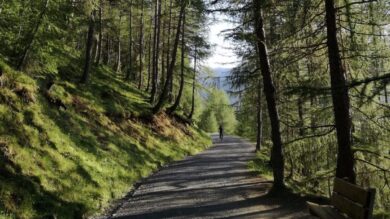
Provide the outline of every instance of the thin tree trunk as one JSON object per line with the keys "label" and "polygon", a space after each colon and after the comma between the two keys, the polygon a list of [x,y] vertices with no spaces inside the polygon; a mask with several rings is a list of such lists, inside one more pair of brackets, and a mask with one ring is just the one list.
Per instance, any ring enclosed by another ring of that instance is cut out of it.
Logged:
{"label": "thin tree trunk", "polygon": [[272,164],[274,180],[273,187],[277,189],[284,187],[284,166],[283,147],[281,137],[280,128],[280,124],[278,111],[276,105],[276,93],[274,85],[272,78],[271,73],[266,43],[266,38],[263,23],[263,16],[261,4],[262,4],[261,0],[254,0],[255,24],[255,31],[257,39],[257,45],[259,56],[260,66],[263,79],[263,87],[267,103],[268,112],[271,124],[271,136],[273,144],[271,155],[271,164]]}
{"label": "thin tree trunk", "polygon": [[[166,61],[167,71],[168,71],[170,60],[170,49],[171,43],[170,43],[172,23],[172,12],[173,2],[174,1],[170,0],[169,13],[168,30],[167,48],[167,54]],[[168,97],[171,102],[173,101],[173,97],[172,93],[173,87],[173,81],[169,81],[170,84],[169,85]]]}
{"label": "thin tree trunk", "polygon": [[[297,102],[298,114],[298,120],[299,136],[303,136],[305,135],[305,131],[303,127],[304,127],[305,124],[304,119],[304,111],[303,106],[304,102],[302,96],[300,95],[299,94]],[[300,77],[299,66],[297,66],[296,75],[297,79],[298,78]]]}
{"label": "thin tree trunk", "polygon": [[177,109],[180,103],[184,88],[184,84],[185,80],[184,76],[185,58],[185,33],[186,17],[186,13],[185,9],[183,13],[182,24],[182,32],[181,59],[181,66],[180,83],[178,95],[173,105],[168,109],[168,113],[171,114]]}
{"label": "thin tree trunk", "polygon": [[262,131],[263,127],[262,107],[262,91],[261,82],[259,81],[258,89],[257,102],[257,115],[256,113],[257,126],[256,145],[256,151],[260,151],[262,143],[262,139],[263,135]]}
{"label": "thin tree trunk", "polygon": [[[166,50],[165,36],[166,34],[165,29],[166,31],[166,24],[165,20],[162,20],[162,26],[161,43],[162,43],[161,48],[161,68],[161,72],[159,80],[159,86],[162,87],[165,81],[166,76],[165,63],[165,54],[167,53]],[[166,9],[166,4],[165,7]]]}
{"label": "thin tree trunk", "polygon": [[160,29],[161,19],[161,0],[157,0],[156,2],[155,11],[155,30],[154,53],[153,69],[152,86],[150,102],[154,104],[156,96],[157,95],[158,77],[158,72],[159,66],[158,68],[159,60],[159,55],[160,35],[161,27]]}
{"label": "thin tree trunk", "polygon": [[19,70],[22,70],[26,62],[28,55],[29,52],[33,44],[37,33],[43,21],[44,16],[46,13],[47,9],[49,5],[49,0],[46,0],[43,8],[38,18],[38,22],[32,31],[31,37],[30,35],[27,40],[28,40],[27,46],[26,46],[21,54],[21,57],[17,66],[18,71]]}
{"label": "thin tree trunk", "polygon": [[98,48],[96,60],[96,65],[100,65],[101,58],[102,54],[103,36],[103,18],[102,20],[103,14],[103,2],[104,1],[100,0],[99,7],[99,29],[98,44]]}
{"label": "thin tree trunk", "polygon": [[195,106],[195,99],[196,83],[197,66],[197,48],[195,44],[194,59],[194,72],[193,76],[192,93],[191,106],[191,110],[188,117],[191,121],[192,119],[194,114]]}
{"label": "thin tree trunk", "polygon": [[132,41],[132,0],[130,0],[130,4],[128,17],[129,27],[129,58],[128,62],[129,66],[128,65],[127,73],[125,79],[128,80],[129,80],[132,73],[133,66],[132,59],[132,48],[133,50]]}
{"label": "thin tree trunk", "polygon": [[141,89],[143,80],[143,41],[144,33],[143,35],[144,17],[144,4],[143,0],[141,0],[141,5],[140,30],[139,48],[139,68],[139,78],[138,89]]}
{"label": "thin tree trunk", "polygon": [[181,8],[180,10],[179,19],[177,27],[177,30],[171,57],[171,62],[169,66],[169,69],[167,73],[167,77],[161,94],[159,99],[156,105],[153,109],[153,113],[155,114],[159,112],[162,108],[167,99],[169,86],[169,81],[172,80],[173,76],[173,71],[175,66],[177,50],[180,38],[181,26],[182,20],[186,5],[185,2],[182,2]]}
{"label": "thin tree trunk", "polygon": [[95,29],[95,17],[96,11],[94,10],[90,15],[88,32],[86,46],[85,58],[84,69],[83,74],[81,79],[81,83],[85,83],[88,81],[90,68],[91,64],[91,60],[93,43],[93,37]]}
{"label": "thin tree trunk", "polygon": [[351,149],[351,119],[349,109],[350,105],[349,100],[348,89],[346,85],[345,71],[342,65],[337,37],[336,16],[336,10],[334,4],[334,0],[325,0],[326,12],[327,39],[328,55],[330,71],[332,92],[332,97],[336,128],[338,145],[338,151],[336,172],[336,176],[340,178],[346,177],[350,182],[355,183],[356,181],[356,176],[354,170],[354,162],[353,153]]}
{"label": "thin tree trunk", "polygon": [[105,38],[106,43],[105,47],[106,47],[105,49],[104,64],[107,65],[109,64],[110,56],[110,44],[109,33],[106,33],[106,40]]}
{"label": "thin tree trunk", "polygon": [[152,33],[150,33],[149,35],[149,39],[148,48],[149,46],[148,53],[148,71],[147,82],[147,86],[145,90],[147,92],[149,91],[150,87],[151,72],[152,68],[151,63],[152,65]]}
{"label": "thin tree trunk", "polygon": [[121,25],[122,15],[119,15],[119,25],[117,46],[117,57],[116,72],[119,73],[121,72],[121,27],[120,27]]}

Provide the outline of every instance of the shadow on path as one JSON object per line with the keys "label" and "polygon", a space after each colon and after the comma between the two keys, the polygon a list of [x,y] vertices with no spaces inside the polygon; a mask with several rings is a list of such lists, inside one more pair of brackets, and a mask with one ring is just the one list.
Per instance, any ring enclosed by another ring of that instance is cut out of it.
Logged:
{"label": "shadow on path", "polygon": [[[291,218],[306,219],[313,218],[306,213],[304,201],[300,196],[286,195],[282,197],[272,196],[266,193],[270,188],[272,183],[257,176],[247,168],[248,161],[255,157],[254,147],[240,138],[227,136],[223,142],[215,143],[213,147],[204,152],[173,164],[167,167],[145,180],[129,199],[116,211],[111,218],[123,219],[128,218],[138,218],[142,219],[155,218]],[[212,140],[217,141],[215,135]]]}

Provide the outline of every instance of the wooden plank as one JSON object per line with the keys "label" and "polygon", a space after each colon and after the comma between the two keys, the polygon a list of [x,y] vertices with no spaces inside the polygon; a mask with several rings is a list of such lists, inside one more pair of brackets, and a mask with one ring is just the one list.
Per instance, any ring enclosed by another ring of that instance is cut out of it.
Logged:
{"label": "wooden plank", "polygon": [[335,206],[338,210],[346,214],[353,219],[365,219],[367,213],[367,209],[363,208],[363,206],[344,197],[334,192],[331,198],[331,204]]}
{"label": "wooden plank", "polygon": [[348,219],[339,213],[337,211],[333,206],[327,205],[319,205],[315,203],[309,202],[307,202],[307,205],[309,209],[310,214],[311,214],[318,217],[322,219]]}
{"label": "wooden plank", "polygon": [[342,196],[346,197],[346,198],[358,203],[367,208],[370,203],[369,202],[369,195],[370,197],[369,191],[356,185],[350,183],[346,181],[336,177],[334,181],[334,191]]}

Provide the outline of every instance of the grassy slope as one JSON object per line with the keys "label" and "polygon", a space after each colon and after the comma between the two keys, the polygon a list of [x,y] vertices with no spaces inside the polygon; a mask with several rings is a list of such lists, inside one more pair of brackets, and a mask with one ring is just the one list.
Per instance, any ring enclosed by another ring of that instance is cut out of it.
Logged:
{"label": "grassy slope", "polygon": [[[163,164],[202,150],[210,144],[208,136],[195,129],[178,123],[164,115],[160,115],[150,120],[141,119],[140,115],[149,113],[150,107],[146,100],[146,95],[120,79],[108,69],[102,68],[93,70],[89,85],[81,85],[77,83],[80,73],[79,64],[70,64],[73,60],[63,60],[68,62],[67,67],[58,67],[59,71],[54,74],[42,73],[27,74],[14,71],[0,60],[0,64],[3,74],[0,78],[0,218],[16,217],[23,218],[40,218],[56,214],[58,218],[75,218],[102,210],[110,200],[120,197],[128,190],[134,182],[149,174]],[[52,78],[55,84],[46,90],[47,78]],[[65,105],[66,109],[59,107],[59,100]]]}

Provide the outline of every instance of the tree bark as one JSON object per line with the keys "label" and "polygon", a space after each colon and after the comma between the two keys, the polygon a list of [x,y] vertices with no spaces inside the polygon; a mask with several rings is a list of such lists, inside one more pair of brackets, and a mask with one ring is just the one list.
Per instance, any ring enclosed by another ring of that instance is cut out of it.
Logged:
{"label": "tree bark", "polygon": [[174,103],[168,110],[168,114],[172,114],[178,107],[180,103],[183,92],[185,79],[184,76],[185,58],[185,31],[186,17],[186,13],[185,9],[183,13],[182,24],[182,32],[181,59],[181,67],[180,82],[179,91],[176,99]]}
{"label": "tree bark", "polygon": [[152,60],[152,33],[149,34],[148,52],[148,71],[147,82],[147,86],[145,90],[147,92],[149,91],[150,87],[151,74],[152,66],[151,68]]}
{"label": "tree bark", "polygon": [[341,60],[337,36],[336,17],[336,10],[334,4],[334,0],[325,0],[326,14],[327,39],[328,55],[330,71],[333,107],[335,118],[338,146],[338,151],[336,172],[336,176],[340,178],[348,178],[349,182],[356,183],[356,176],[354,170],[354,162],[353,153],[351,149],[351,126],[350,107],[348,91],[346,84],[345,70],[342,65]]}
{"label": "tree bark", "polygon": [[195,99],[196,83],[197,65],[197,48],[195,44],[194,55],[194,72],[193,76],[192,93],[191,106],[191,110],[188,117],[191,121],[192,120],[195,108]]}
{"label": "tree bark", "polygon": [[263,127],[263,120],[262,113],[263,115],[262,104],[262,89],[260,80],[259,79],[259,84],[257,90],[258,90],[257,101],[257,115],[256,113],[257,126],[256,145],[256,151],[260,151],[262,143],[262,139],[263,135],[262,131]]}
{"label": "tree bark", "polygon": [[162,108],[167,99],[169,88],[169,81],[173,79],[173,71],[175,66],[176,60],[177,50],[180,38],[181,26],[182,20],[186,5],[185,1],[183,1],[181,6],[177,28],[176,37],[175,36],[174,46],[172,51],[171,60],[167,74],[167,76],[162,92],[158,101],[156,105],[153,109],[153,113],[155,114],[159,112]]}
{"label": "tree bark", "polygon": [[154,53],[153,66],[152,83],[152,87],[151,94],[150,103],[154,103],[157,94],[158,78],[158,72],[159,66],[158,68],[159,60],[159,55],[160,35],[161,27],[160,29],[161,23],[161,0],[156,0],[155,13],[155,27],[154,32],[155,30],[154,43]]}
{"label": "tree bark", "polygon": [[96,64],[97,66],[100,65],[101,58],[102,54],[102,48],[103,42],[102,44],[103,38],[103,23],[102,19],[103,15],[103,2],[104,1],[100,0],[99,7],[99,29],[98,44],[98,48],[96,60]]}
{"label": "tree bark", "polygon": [[129,80],[132,73],[133,66],[132,59],[132,48],[133,50],[132,41],[132,0],[130,0],[130,4],[128,17],[129,27],[129,58],[128,62],[129,66],[127,70],[127,73],[125,79],[128,80]]}
{"label": "tree bark", "polygon": [[[168,30],[167,48],[167,52],[166,63],[167,71],[168,71],[170,60],[170,52],[171,43],[170,39],[171,37],[172,19],[172,12],[173,2],[174,1],[170,0],[169,13]],[[170,81],[168,95],[171,103],[173,101],[173,97],[172,93],[173,87],[173,81]]]}
{"label": "tree bark", "polygon": [[85,56],[84,68],[83,73],[81,80],[81,83],[85,83],[88,81],[90,68],[91,64],[92,51],[93,43],[93,37],[95,29],[95,16],[96,12],[94,9],[91,13],[89,20],[89,25],[87,37]]}
{"label": "tree bark", "polygon": [[142,89],[141,88],[143,84],[143,41],[144,43],[143,39],[144,35],[143,33],[144,19],[144,2],[145,1],[141,0],[141,8],[140,25],[140,31],[139,48],[139,69],[139,78],[138,89]]}
{"label": "tree bark", "polygon": [[120,73],[121,71],[121,66],[122,68],[121,63],[121,25],[122,15],[119,15],[119,25],[118,30],[117,47],[117,54],[116,69],[116,73]]}
{"label": "tree bark", "polygon": [[264,28],[264,23],[262,9],[262,0],[254,0],[255,26],[255,32],[257,39],[257,46],[260,64],[261,71],[263,79],[263,87],[267,103],[268,112],[271,124],[271,134],[273,145],[271,153],[271,161],[273,172],[274,180],[273,187],[277,189],[284,187],[284,166],[283,147],[281,137],[279,116],[276,104],[276,93],[271,73],[266,43],[266,38]]}

